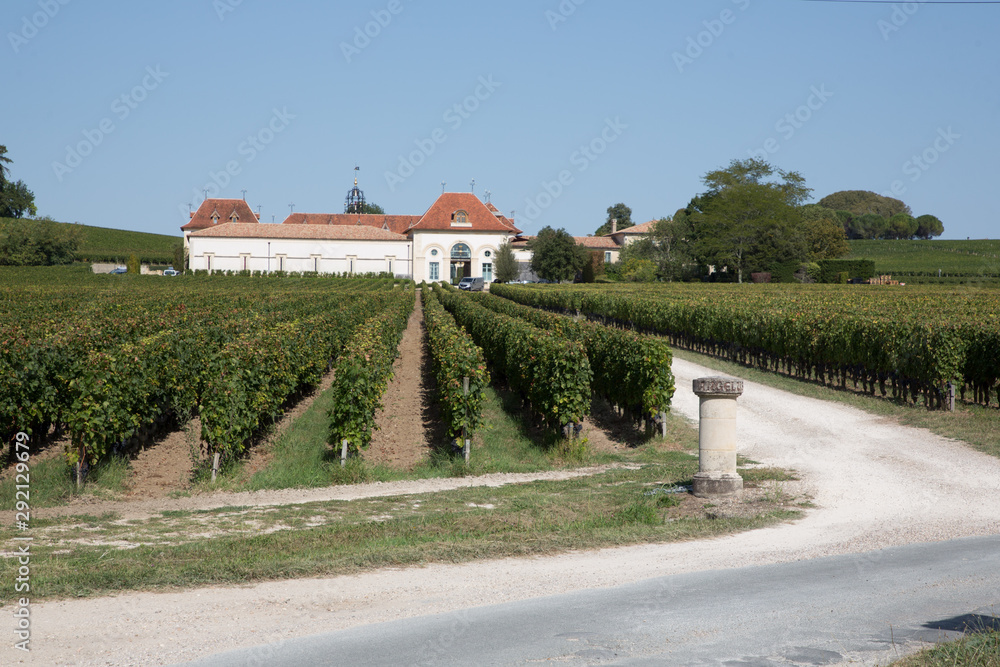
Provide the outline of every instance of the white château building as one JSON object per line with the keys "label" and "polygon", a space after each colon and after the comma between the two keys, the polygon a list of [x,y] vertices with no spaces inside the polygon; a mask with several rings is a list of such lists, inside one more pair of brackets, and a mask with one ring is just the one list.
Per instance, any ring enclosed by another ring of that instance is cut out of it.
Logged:
{"label": "white ch\u00e2teau building", "polygon": [[[443,281],[468,276],[482,277],[487,282],[493,281],[496,250],[506,241],[512,241],[523,278],[530,279],[530,252],[524,247],[528,238],[491,203],[482,201],[472,193],[443,193],[423,215],[396,215],[349,213],[292,213],[280,224],[263,224],[243,199],[206,199],[182,229],[190,270],[231,271],[350,273],[386,272],[420,281]],[[604,252],[604,262],[616,262],[620,248],[632,238],[616,229],[611,235],[576,239],[590,250]],[[356,182],[345,210],[361,210],[356,204],[364,201]]]}

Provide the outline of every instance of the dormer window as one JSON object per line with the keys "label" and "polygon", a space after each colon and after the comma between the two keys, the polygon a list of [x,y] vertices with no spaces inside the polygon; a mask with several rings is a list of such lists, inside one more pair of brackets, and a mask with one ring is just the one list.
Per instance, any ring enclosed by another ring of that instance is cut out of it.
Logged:
{"label": "dormer window", "polygon": [[452,215],[452,226],[462,226],[466,227],[471,225],[468,220],[468,216],[466,211],[462,210],[457,210]]}
{"label": "dormer window", "polygon": [[220,217],[218,213],[214,212],[211,217],[212,223],[216,225]]}
{"label": "dormer window", "polygon": [[235,210],[231,215],[230,217],[230,221],[233,222],[237,222],[239,219],[239,215],[238,215]]}

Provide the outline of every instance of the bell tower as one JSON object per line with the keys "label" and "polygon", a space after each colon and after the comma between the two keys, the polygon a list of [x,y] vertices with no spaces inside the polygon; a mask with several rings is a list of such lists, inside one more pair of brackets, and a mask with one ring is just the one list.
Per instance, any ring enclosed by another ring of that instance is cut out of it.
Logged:
{"label": "bell tower", "polygon": [[360,168],[356,165],[355,170],[354,186],[348,193],[345,202],[345,208],[344,212],[348,214],[364,214],[366,211],[365,199],[363,191],[358,186],[358,173]]}

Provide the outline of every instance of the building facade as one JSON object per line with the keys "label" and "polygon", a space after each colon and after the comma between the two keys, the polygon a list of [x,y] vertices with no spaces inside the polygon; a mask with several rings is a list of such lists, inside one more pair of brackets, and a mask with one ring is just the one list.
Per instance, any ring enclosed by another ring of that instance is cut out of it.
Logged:
{"label": "building facade", "polygon": [[[182,229],[188,259],[186,267],[192,270],[233,271],[347,273],[388,273],[421,281],[450,281],[468,276],[482,277],[486,283],[494,280],[496,255],[502,243],[511,242],[521,269],[521,280],[537,280],[530,268],[531,252],[526,248],[529,240],[514,223],[489,202],[484,202],[471,193],[442,193],[423,215],[393,215],[354,213],[292,213],[280,224],[262,224],[243,199],[206,199]],[[617,261],[619,249],[628,236],[619,241],[613,235],[577,238],[577,242],[593,251],[603,252],[606,263]]]}

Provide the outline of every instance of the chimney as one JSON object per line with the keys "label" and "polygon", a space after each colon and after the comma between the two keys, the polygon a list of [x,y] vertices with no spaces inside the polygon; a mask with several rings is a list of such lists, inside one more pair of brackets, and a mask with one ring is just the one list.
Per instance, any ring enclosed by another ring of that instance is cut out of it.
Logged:
{"label": "chimney", "polygon": [[617,233],[617,219],[613,218],[611,222],[612,223],[611,234],[613,234]]}

